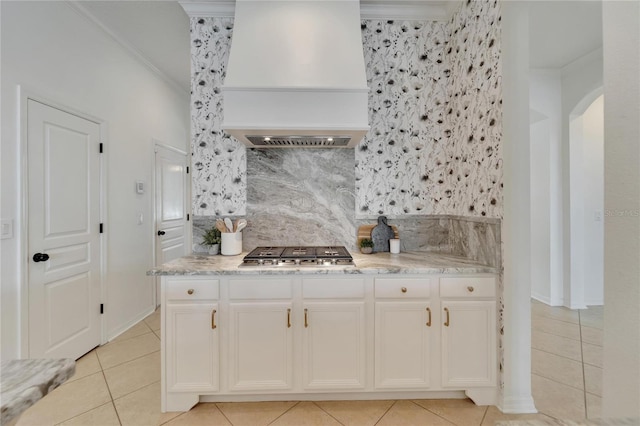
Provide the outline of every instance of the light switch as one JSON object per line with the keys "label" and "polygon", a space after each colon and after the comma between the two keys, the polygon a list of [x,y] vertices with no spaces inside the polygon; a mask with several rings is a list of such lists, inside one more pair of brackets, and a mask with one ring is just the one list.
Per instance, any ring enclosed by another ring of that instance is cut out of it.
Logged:
{"label": "light switch", "polygon": [[136,193],[139,194],[144,194],[144,182],[142,181],[136,181],[135,183]]}
{"label": "light switch", "polygon": [[3,239],[8,239],[13,238],[13,220],[9,219],[10,220],[4,220],[4,219],[0,221],[0,238]]}

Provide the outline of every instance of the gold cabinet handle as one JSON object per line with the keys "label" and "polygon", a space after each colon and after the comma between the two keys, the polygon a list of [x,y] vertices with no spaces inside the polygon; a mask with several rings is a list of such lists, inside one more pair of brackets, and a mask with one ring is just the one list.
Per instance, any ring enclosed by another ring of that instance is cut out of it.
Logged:
{"label": "gold cabinet handle", "polygon": [[444,310],[446,314],[446,320],[444,324],[444,326],[446,326],[448,327],[450,323],[449,309],[446,307],[445,306]]}
{"label": "gold cabinet handle", "polygon": [[428,320],[426,324],[427,327],[431,327],[431,311],[429,307],[426,308],[426,309],[428,316]]}
{"label": "gold cabinet handle", "polygon": [[306,307],[304,310],[304,327],[307,328],[308,326],[308,310]]}
{"label": "gold cabinet handle", "polygon": [[406,287],[402,287],[401,289],[402,293],[406,293],[407,292],[407,288]]}
{"label": "gold cabinet handle", "polygon": [[291,310],[289,307],[287,310],[287,327],[290,328],[291,326]]}
{"label": "gold cabinet handle", "polygon": [[211,328],[216,330],[217,326],[215,323],[215,315],[217,311],[214,309],[213,311],[212,309],[211,320]]}
{"label": "gold cabinet handle", "polygon": [[194,293],[194,289],[188,289],[187,292],[190,296],[191,295]]}
{"label": "gold cabinet handle", "polygon": [[467,290],[470,292],[473,292],[474,291],[474,287],[472,286],[467,286]]}

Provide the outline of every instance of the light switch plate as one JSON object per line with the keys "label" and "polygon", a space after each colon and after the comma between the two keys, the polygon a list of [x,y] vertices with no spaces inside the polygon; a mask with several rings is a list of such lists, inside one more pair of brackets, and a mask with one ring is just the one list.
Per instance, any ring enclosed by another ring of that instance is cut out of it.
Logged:
{"label": "light switch plate", "polygon": [[144,194],[144,182],[142,181],[136,181],[135,183],[136,193],[140,194]]}
{"label": "light switch plate", "polygon": [[13,238],[13,220],[9,219],[5,221],[4,219],[0,221],[0,239],[6,239]]}

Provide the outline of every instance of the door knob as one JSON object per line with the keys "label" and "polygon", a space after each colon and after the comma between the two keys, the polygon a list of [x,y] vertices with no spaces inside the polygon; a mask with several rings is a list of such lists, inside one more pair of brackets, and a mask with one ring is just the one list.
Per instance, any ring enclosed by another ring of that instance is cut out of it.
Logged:
{"label": "door knob", "polygon": [[45,253],[35,253],[33,257],[34,262],[37,262],[46,261],[49,259],[49,255]]}
{"label": "door knob", "polygon": [[160,236],[165,235],[165,231],[160,230],[157,232],[158,236]]}

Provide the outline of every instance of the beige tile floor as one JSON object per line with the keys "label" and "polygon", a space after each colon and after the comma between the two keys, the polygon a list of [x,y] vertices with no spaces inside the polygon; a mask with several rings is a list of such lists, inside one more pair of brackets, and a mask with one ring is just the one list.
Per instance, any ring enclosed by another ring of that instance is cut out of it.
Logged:
{"label": "beige tile floor", "polygon": [[596,417],[600,414],[602,337],[602,309],[575,312],[564,308],[552,308],[532,301],[532,376],[533,392],[539,415],[504,415],[495,407],[478,407],[468,400],[417,400],[221,403],[201,403],[186,413],[160,413],[160,314],[156,312],[111,342],[90,352],[78,360],[75,376],[24,413],[17,425],[97,425],[101,426],[120,425],[144,426],[149,425],[249,425],[299,426],[308,425],[350,425],[373,426],[448,425],[469,426],[492,425],[497,421],[527,419],[579,419]]}

